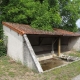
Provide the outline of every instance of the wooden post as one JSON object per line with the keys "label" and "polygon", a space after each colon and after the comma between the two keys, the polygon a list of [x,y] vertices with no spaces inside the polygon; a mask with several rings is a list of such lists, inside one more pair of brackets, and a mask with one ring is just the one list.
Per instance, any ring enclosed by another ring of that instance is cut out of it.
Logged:
{"label": "wooden post", "polygon": [[59,37],[58,42],[58,56],[60,56],[61,50],[61,39]]}

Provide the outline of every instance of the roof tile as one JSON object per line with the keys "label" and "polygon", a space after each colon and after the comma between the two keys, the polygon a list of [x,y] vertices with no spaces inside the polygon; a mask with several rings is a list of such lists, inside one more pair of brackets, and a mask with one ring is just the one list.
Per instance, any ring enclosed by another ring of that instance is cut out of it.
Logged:
{"label": "roof tile", "polygon": [[51,33],[51,31],[46,31],[35,29],[28,25],[15,23],[6,22],[2,22],[2,24],[6,26],[7,27],[8,27],[13,30],[22,35],[25,34],[34,34],[47,35],[51,35],[64,36],[80,36],[80,34],[71,32],[69,31],[64,30],[55,28],[54,29]]}

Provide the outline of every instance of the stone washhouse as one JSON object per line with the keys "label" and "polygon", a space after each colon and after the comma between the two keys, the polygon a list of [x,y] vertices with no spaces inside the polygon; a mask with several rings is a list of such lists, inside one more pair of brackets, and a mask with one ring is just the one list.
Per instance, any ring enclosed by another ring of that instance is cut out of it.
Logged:
{"label": "stone washhouse", "polygon": [[[53,57],[54,52],[57,56],[60,56],[62,51],[68,51],[73,50],[80,51],[80,34],[71,32],[65,30],[59,29],[54,28],[53,32],[40,30],[34,29],[28,25],[21,24],[15,23],[6,22],[2,22],[3,26],[4,34],[6,37],[5,43],[7,46],[7,55],[11,57],[12,59],[16,61],[20,61],[23,65],[25,65],[30,68],[40,73],[41,72],[43,72],[43,70],[39,62],[39,61],[44,59],[48,59],[52,57]],[[40,58],[40,55],[43,55],[44,53],[45,58]],[[46,56],[47,53],[51,53],[49,54]]]}

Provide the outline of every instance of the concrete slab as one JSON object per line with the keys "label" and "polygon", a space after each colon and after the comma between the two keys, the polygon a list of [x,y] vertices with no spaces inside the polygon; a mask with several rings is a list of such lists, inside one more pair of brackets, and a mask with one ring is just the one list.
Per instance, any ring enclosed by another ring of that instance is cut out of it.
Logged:
{"label": "concrete slab", "polygon": [[73,80],[80,80],[80,75],[77,76],[72,79]]}
{"label": "concrete slab", "polygon": [[39,61],[40,61],[48,59],[53,58],[53,54],[51,53],[47,53],[45,54],[37,55],[38,62]]}

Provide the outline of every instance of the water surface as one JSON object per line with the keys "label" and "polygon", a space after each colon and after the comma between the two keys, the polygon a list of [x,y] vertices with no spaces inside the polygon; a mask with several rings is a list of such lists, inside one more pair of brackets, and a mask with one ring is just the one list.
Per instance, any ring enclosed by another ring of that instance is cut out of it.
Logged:
{"label": "water surface", "polygon": [[50,59],[45,60],[41,61],[40,62],[41,66],[42,66],[43,71],[48,70],[61,65],[64,64],[64,61],[58,58],[52,58]]}

